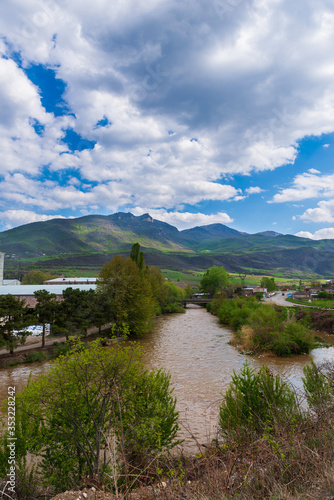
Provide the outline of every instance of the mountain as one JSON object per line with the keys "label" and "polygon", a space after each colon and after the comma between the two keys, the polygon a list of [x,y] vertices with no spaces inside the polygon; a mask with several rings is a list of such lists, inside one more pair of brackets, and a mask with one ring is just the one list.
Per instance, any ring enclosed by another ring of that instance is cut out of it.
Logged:
{"label": "mountain", "polygon": [[213,239],[239,238],[246,234],[233,229],[226,226],[222,224],[217,223],[204,226],[197,226],[193,228],[181,231],[182,236],[184,241],[188,241],[189,243],[200,242]]}
{"label": "mountain", "polygon": [[56,219],[24,225],[0,233],[0,250],[9,256],[8,262],[14,259],[21,261],[37,262],[43,257],[43,266],[51,268],[85,266],[90,269],[98,269],[116,253],[128,254],[133,243],[138,242],[145,252],[145,259],[147,263],[170,269],[206,269],[215,264],[224,266],[229,271],[242,272],[246,271],[262,273],[273,272],[285,274],[294,273],[312,273],[331,278],[334,274],[334,240],[321,240],[315,241],[290,235],[284,235],[271,231],[252,234],[243,233],[222,224],[213,224],[180,231],[170,224],[154,219],[148,213],[137,217],[130,213],[119,212],[108,216],[92,215],[74,219]]}
{"label": "mountain", "polygon": [[44,255],[101,252],[109,252],[127,250],[133,243],[138,242],[142,247],[166,251],[188,251],[183,245],[179,236],[179,231],[174,227],[166,223],[154,219],[147,214],[137,217],[129,213],[118,213],[107,216],[91,215],[75,219],[54,219],[49,221],[32,223],[17,227],[0,233],[0,251],[22,257],[34,257]]}

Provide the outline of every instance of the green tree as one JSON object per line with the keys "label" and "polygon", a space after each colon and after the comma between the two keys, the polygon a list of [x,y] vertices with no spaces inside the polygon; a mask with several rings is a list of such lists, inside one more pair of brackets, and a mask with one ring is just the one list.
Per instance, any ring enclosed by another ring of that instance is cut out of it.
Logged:
{"label": "green tree", "polygon": [[43,282],[56,277],[57,276],[53,276],[49,273],[45,273],[39,270],[32,270],[25,274],[22,279],[22,284],[24,285],[37,284],[43,284]]}
{"label": "green tree", "polygon": [[[29,324],[28,315],[28,309],[21,300],[9,294],[0,296],[0,316],[1,320],[0,325],[0,346],[4,346],[9,350],[10,354],[14,354],[14,350],[19,343],[24,344],[28,334],[23,328]],[[17,335],[13,334],[16,329]]]}
{"label": "green tree", "polygon": [[45,335],[46,323],[53,323],[55,319],[55,313],[59,307],[59,303],[56,294],[51,293],[44,289],[34,292],[35,297],[37,301],[35,308],[35,312],[43,326],[42,337],[42,347],[46,346],[45,345]]}
{"label": "green tree", "polygon": [[212,297],[217,291],[221,291],[230,285],[230,281],[229,276],[224,267],[214,266],[207,270],[200,281],[200,289],[205,293],[209,293]]}
{"label": "green tree", "polygon": [[91,321],[94,326],[98,327],[99,330],[99,334],[101,334],[102,328],[111,321],[112,317],[111,313],[112,309],[111,299],[108,294],[104,293],[100,291],[95,293],[92,297],[91,308],[90,306],[91,317]]}
{"label": "green tree", "polygon": [[130,258],[136,263],[140,270],[143,270],[145,266],[144,257],[144,253],[142,252],[140,252],[140,244],[138,243],[134,243],[136,244],[133,244],[130,254]]}
{"label": "green tree", "polygon": [[61,302],[57,312],[57,317],[55,323],[58,329],[65,331],[67,339],[71,335],[76,334],[78,330],[83,330],[87,331],[87,328],[92,325],[91,312],[93,305],[94,290],[82,290],[69,287],[63,291],[63,301]]}
{"label": "green tree", "polygon": [[31,381],[18,397],[17,412],[25,417],[29,427],[26,431],[26,451],[39,458],[39,467],[45,482],[52,485],[59,491],[76,486],[86,476],[101,485],[112,475],[115,481],[120,472],[128,478],[131,473],[141,471],[158,452],[174,447],[178,427],[177,420],[178,414],[175,410],[176,401],[169,386],[170,375],[162,371],[149,371],[145,368],[139,347],[133,346],[125,348],[104,349],[97,343],[92,343],[90,348],[86,349],[79,343],[68,355],[56,360],[47,373],[43,372],[37,379]]}
{"label": "green tree", "polygon": [[185,297],[187,298],[191,298],[194,292],[194,291],[190,283],[188,283],[184,290]]}
{"label": "green tree", "polygon": [[116,256],[102,267],[98,282],[98,291],[106,294],[109,298],[111,308],[110,313],[111,319],[120,329],[123,324],[127,324],[133,334],[139,336],[151,329],[155,306],[151,288],[149,272],[141,272],[136,262],[129,257]]}
{"label": "green tree", "polygon": [[263,288],[266,288],[268,292],[271,292],[276,290],[277,289],[274,278],[264,277],[263,277],[260,282],[260,286]]}

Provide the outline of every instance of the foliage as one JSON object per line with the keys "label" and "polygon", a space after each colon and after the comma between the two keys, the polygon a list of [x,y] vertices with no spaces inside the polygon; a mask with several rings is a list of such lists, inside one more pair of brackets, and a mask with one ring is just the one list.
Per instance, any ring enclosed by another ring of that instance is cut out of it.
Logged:
{"label": "foliage", "polygon": [[163,303],[161,304],[161,308],[163,313],[175,313],[184,312],[184,309],[180,305],[180,303],[184,297],[184,291],[177,286],[173,283],[165,282],[164,287],[166,294]]}
{"label": "foliage", "polygon": [[28,272],[23,276],[22,281],[22,285],[32,285],[37,284],[35,285],[43,284],[43,282],[57,277],[58,276],[54,276],[49,273],[45,273],[39,270],[33,270]]}
{"label": "foliage", "polygon": [[284,308],[280,308],[267,304],[260,303],[253,298],[242,298],[234,300],[225,300],[219,308],[217,313],[221,323],[230,325],[236,332],[234,343],[240,346],[244,346],[245,350],[253,353],[258,352],[269,351],[274,353],[279,356],[289,356],[295,354],[307,353],[316,346],[313,334],[308,331],[307,327],[294,319],[286,320],[286,313]]}
{"label": "foliage", "polygon": [[63,300],[59,305],[57,309],[57,314],[55,324],[58,330],[65,332],[67,340],[71,335],[75,335],[78,330],[87,330],[88,327],[92,326],[92,321],[91,314],[94,301],[95,292],[92,290],[82,290],[69,287],[63,291]]}
{"label": "foliage", "polygon": [[[0,315],[1,319],[0,326],[0,347],[4,346],[12,354],[19,343],[24,344],[26,339],[27,333],[23,328],[28,325],[29,321],[28,314],[28,309],[21,300],[9,294],[0,296]],[[16,335],[14,334],[14,330],[18,331]]]}
{"label": "foliage", "polygon": [[222,291],[217,291],[214,296],[212,302],[208,302],[207,306],[206,307],[208,312],[211,312],[211,314],[217,315],[218,312],[220,308],[225,302],[226,297],[226,293]]}
{"label": "foliage", "polygon": [[[334,309],[334,301],[331,299],[327,300],[321,299],[315,299],[317,300],[312,300],[312,308],[327,309]],[[306,306],[310,306],[311,299],[305,300],[297,300],[293,298],[288,298],[285,300],[296,305],[298,304]]]}
{"label": "foliage", "polygon": [[154,313],[154,303],[150,281],[149,271],[145,270],[142,273],[136,263],[129,257],[116,256],[102,267],[98,282],[98,292],[101,292],[107,296],[110,304],[110,319],[118,325],[128,324],[131,332],[138,336],[150,330]]}
{"label": "foliage", "polygon": [[51,293],[44,289],[43,290],[35,291],[34,294],[37,301],[35,308],[35,313],[38,317],[43,326],[42,335],[42,348],[45,344],[45,337],[46,323],[53,323],[55,320],[57,310],[59,307],[59,305],[56,294]]}
{"label": "foliage", "polygon": [[224,267],[214,266],[207,270],[200,281],[200,289],[205,293],[209,293],[212,297],[218,290],[222,290],[230,285],[230,281],[229,276]]}
{"label": "foliage", "polygon": [[143,252],[140,252],[140,247],[139,243],[134,243],[136,244],[133,244],[130,254],[130,258],[135,262],[140,270],[143,270],[145,266],[144,257],[144,256]]}
{"label": "foliage", "polygon": [[39,362],[43,361],[48,358],[44,352],[37,351],[33,351],[35,352],[31,352],[27,353],[26,358],[26,362],[28,363]]}
{"label": "foliage", "polygon": [[139,348],[135,346],[124,348],[103,349],[98,343],[93,343],[90,349],[84,349],[78,342],[67,355],[56,360],[47,373],[43,372],[35,381],[30,380],[27,386],[17,398],[17,412],[26,425],[24,439],[26,451],[39,458],[39,471],[45,484],[53,485],[57,492],[81,483],[83,477],[88,476],[98,484],[108,482],[109,475],[117,470],[129,475],[131,467],[144,467],[156,452],[173,447],[178,427],[175,407],[176,401],[173,397],[169,386],[170,375],[160,370],[150,372],[144,367]]}
{"label": "foliage", "polygon": [[277,290],[277,286],[276,286],[274,278],[264,277],[263,277],[260,282],[260,286],[263,288],[266,288],[268,292],[271,292]]}
{"label": "foliage", "polygon": [[260,434],[264,432],[268,426],[272,428],[283,422],[290,422],[294,419],[299,418],[298,402],[294,392],[281,378],[279,374],[274,375],[265,364],[257,373],[246,362],[239,374],[233,373],[231,384],[224,397],[220,410],[219,426],[224,437],[228,440],[239,440],[241,441],[248,440],[253,433]]}
{"label": "foliage", "polygon": [[326,375],[326,365],[318,367],[315,364],[313,360],[310,365],[304,366],[303,371],[304,375],[303,380],[303,384],[308,404],[309,404],[310,408],[318,414],[321,414],[324,410],[333,409],[334,395],[333,373],[334,371],[332,365],[329,370],[330,376]]}

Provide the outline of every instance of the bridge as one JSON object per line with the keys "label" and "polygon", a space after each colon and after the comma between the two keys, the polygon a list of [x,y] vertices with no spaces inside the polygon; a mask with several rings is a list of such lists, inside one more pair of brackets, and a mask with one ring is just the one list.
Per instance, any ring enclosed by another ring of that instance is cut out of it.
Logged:
{"label": "bridge", "polygon": [[214,299],[206,297],[208,298],[193,298],[183,299],[182,302],[182,307],[186,308],[187,304],[195,304],[199,305],[206,306],[207,303],[212,302],[212,300]]}

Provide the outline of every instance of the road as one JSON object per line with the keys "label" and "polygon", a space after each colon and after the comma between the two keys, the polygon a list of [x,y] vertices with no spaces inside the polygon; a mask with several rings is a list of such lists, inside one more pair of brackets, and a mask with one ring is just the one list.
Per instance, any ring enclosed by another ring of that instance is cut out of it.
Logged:
{"label": "road", "polygon": [[[285,294],[283,297],[282,292],[279,292],[274,295],[274,296],[267,298],[264,299],[264,302],[277,304],[278,305],[288,307],[293,307],[297,305],[287,301],[286,302],[287,296],[286,294],[290,292],[284,292]],[[304,307],[309,307],[307,306],[301,306]]]}

